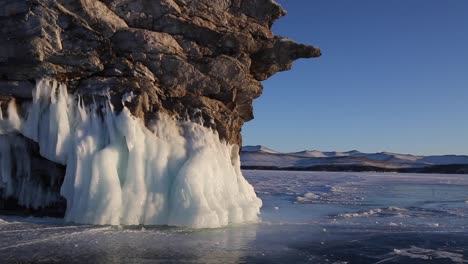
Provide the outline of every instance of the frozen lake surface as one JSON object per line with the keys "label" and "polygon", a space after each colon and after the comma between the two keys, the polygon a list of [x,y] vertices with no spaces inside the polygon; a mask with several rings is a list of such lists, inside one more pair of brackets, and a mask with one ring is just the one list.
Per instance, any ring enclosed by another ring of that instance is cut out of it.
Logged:
{"label": "frozen lake surface", "polygon": [[0,263],[160,263],[173,262],[196,263],[314,263],[468,263],[468,175],[404,174],[382,173],[355,173],[260,171],[244,171],[245,176],[263,201],[261,223],[237,225],[223,228],[198,230],[172,227],[149,227],[133,226],[125,227],[70,225],[59,219],[0,216]]}

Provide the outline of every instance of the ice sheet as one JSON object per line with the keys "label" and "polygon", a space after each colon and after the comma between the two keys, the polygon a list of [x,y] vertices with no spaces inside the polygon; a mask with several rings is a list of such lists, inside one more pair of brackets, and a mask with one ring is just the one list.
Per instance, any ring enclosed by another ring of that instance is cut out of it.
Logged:
{"label": "ice sheet", "polygon": [[[465,252],[468,247],[467,198],[467,175],[427,175],[407,174],[294,172],[244,171],[247,179],[253,183],[264,203],[261,211],[262,222],[257,224],[229,225],[223,228],[195,230],[186,228],[139,226],[101,227],[81,225],[68,225],[58,220],[46,219],[1,217],[5,222],[0,222],[0,259],[29,262],[40,261],[55,263],[137,263],[170,262],[207,263],[348,263],[370,264],[379,263],[427,263],[430,257],[430,263],[467,263]],[[308,201],[298,202],[297,197],[311,197],[317,195]]]}

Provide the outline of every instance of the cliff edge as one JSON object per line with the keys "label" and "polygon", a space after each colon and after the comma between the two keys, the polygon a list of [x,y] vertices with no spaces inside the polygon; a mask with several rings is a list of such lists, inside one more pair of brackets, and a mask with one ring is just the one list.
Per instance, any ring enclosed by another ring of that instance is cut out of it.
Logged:
{"label": "cliff edge", "polygon": [[221,138],[232,144],[242,145],[240,131],[244,122],[253,119],[252,101],[263,93],[261,81],[280,71],[289,70],[294,59],[320,57],[320,50],[311,46],[299,44],[289,39],[272,35],[271,26],[275,20],[285,15],[285,11],[274,0],[42,0],[1,0],[0,5],[0,101],[4,110],[11,98],[21,101],[30,101],[36,81],[42,78],[51,78],[67,85],[69,91],[91,99],[109,92],[113,103],[117,110],[122,107],[121,99],[124,94],[133,93],[134,100],[125,103],[134,115],[150,123],[160,111],[181,120],[192,120],[217,130]]}

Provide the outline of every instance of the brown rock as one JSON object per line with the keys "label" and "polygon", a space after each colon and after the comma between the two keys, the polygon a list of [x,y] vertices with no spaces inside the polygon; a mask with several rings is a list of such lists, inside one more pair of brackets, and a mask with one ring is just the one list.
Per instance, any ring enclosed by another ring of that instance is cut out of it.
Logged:
{"label": "brown rock", "polygon": [[27,100],[35,79],[51,77],[67,84],[70,90],[86,96],[101,94],[108,90],[117,109],[121,108],[120,97],[131,90],[138,97],[127,105],[133,113],[149,122],[160,110],[181,119],[200,120],[204,124],[217,130],[222,138],[234,144],[241,144],[240,130],[243,123],[253,118],[252,101],[262,94],[262,81],[279,71],[289,70],[294,59],[320,56],[320,50],[313,47],[299,44],[285,38],[275,37],[270,30],[273,22],[286,13],[274,0],[43,0],[3,0],[0,4],[0,97],[5,98],[19,98]]}

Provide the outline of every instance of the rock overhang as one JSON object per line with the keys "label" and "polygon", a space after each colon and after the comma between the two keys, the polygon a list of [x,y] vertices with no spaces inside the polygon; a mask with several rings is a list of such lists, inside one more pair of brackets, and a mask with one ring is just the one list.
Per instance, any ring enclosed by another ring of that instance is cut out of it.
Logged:
{"label": "rock overhang", "polygon": [[150,122],[159,111],[180,119],[204,120],[204,124],[218,131],[220,137],[232,144],[241,144],[240,130],[244,122],[253,119],[252,101],[261,95],[263,88],[261,82],[279,71],[289,70],[295,59],[321,56],[320,49],[311,46],[299,44],[289,39],[275,36],[271,31],[272,22],[287,14],[276,1],[268,0],[160,0],[156,1],[138,0],[45,0],[5,0],[0,5],[0,46],[4,49],[0,54],[0,91],[4,102],[13,97],[27,100],[27,91],[33,87],[35,80],[46,77],[55,79],[66,84],[69,89],[86,97],[94,97],[108,91],[117,105],[124,93],[132,92],[136,97],[128,105],[133,114]]}

